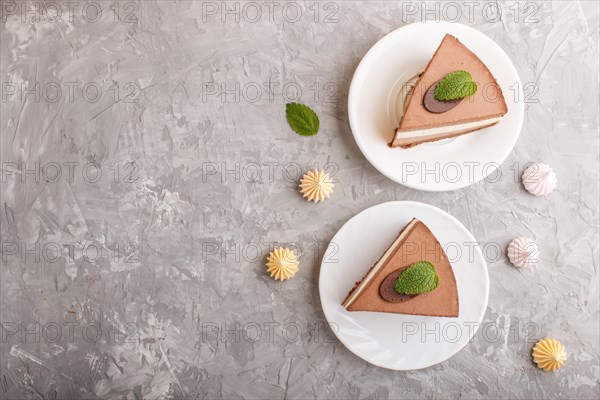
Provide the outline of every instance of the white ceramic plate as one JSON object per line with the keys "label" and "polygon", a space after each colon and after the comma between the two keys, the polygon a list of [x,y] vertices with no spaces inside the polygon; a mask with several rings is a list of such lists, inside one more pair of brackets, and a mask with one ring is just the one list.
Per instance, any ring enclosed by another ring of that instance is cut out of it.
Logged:
{"label": "white ceramic plate", "polygon": [[[487,268],[480,249],[471,233],[456,219],[440,209],[423,203],[398,201],[381,204],[363,211],[348,221],[332,239],[321,265],[319,286],[321,302],[326,319],[341,342],[356,355],[377,366],[397,370],[407,370],[424,368],[444,361],[462,349],[474,335],[484,315],[488,303],[489,283]],[[428,226],[444,248],[451,263],[457,282],[459,298],[459,318],[447,318],[368,312],[348,312],[341,304],[356,282],[360,280],[390,245],[402,229],[414,217],[418,218]]]}
{"label": "white ceramic plate", "polygon": [[[509,155],[517,141],[523,124],[524,107],[522,86],[517,71],[508,56],[491,38],[476,30],[462,24],[432,21],[407,25],[390,33],[374,45],[363,58],[354,75],[350,88],[348,102],[349,122],[356,141],[362,152],[372,165],[383,174],[396,182],[415,189],[430,191],[443,191],[459,189],[471,185],[489,175],[492,182],[498,175],[496,170]],[[484,62],[500,84],[508,107],[508,112],[498,124],[489,128],[453,139],[423,144],[410,149],[389,148],[388,144],[399,122],[404,98],[403,85],[424,69],[446,33],[454,35]]]}

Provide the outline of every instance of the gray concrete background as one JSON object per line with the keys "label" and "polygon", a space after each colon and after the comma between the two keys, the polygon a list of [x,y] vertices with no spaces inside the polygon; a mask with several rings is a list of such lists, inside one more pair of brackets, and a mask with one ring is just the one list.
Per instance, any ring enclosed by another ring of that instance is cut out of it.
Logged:
{"label": "gray concrete background", "polygon": [[[477,398],[599,398],[599,334],[598,217],[599,8],[597,2],[489,2],[423,4],[394,2],[294,2],[284,8],[283,3],[161,1],[78,4],[57,1],[50,10],[55,19],[29,9],[39,2],[3,3],[1,46],[2,267],[0,271],[2,331],[0,397],[8,399],[318,398],[322,399]],[[523,133],[515,149],[503,166],[499,182],[484,181],[456,192],[428,193],[407,189],[383,177],[360,155],[347,123],[346,98],[351,77],[362,56],[381,37],[406,23],[441,17],[469,24],[493,38],[515,62],[528,95]],[[345,221],[366,207],[392,200],[413,200],[433,204],[458,217],[489,250],[491,293],[483,327],[473,342],[451,359],[423,371],[396,372],[371,366],[352,354],[334,338],[324,320],[318,296],[319,264],[329,240]],[[314,165],[328,168],[338,181],[333,197],[323,205],[308,204],[296,191],[298,176]],[[557,190],[545,199],[529,196],[514,176],[530,160],[550,164],[560,177]],[[263,264],[273,242],[294,245],[301,254],[301,267],[295,279],[281,284],[268,278]],[[555,374],[540,372],[529,359],[533,341],[547,335],[563,341],[569,354],[565,368]],[[321,115],[321,133],[309,139],[295,135],[286,124],[283,105],[300,92],[300,99]],[[533,236],[542,248],[540,265],[522,272],[510,266],[504,254],[493,254],[517,235]],[[25,91],[38,82],[38,91]]]}

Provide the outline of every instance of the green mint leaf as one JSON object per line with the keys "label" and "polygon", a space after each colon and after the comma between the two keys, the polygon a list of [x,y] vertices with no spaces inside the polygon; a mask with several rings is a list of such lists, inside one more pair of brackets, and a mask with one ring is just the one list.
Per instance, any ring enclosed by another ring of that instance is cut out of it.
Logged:
{"label": "green mint leaf", "polygon": [[286,106],[286,118],[291,128],[300,135],[305,136],[312,136],[317,134],[319,129],[320,123],[318,116],[313,110],[304,104],[296,103],[288,103]]}
{"label": "green mint leaf", "polygon": [[458,100],[475,94],[478,88],[477,84],[472,79],[470,72],[459,70],[450,73],[443,78],[439,83],[434,94],[434,98],[439,101]]}
{"label": "green mint leaf", "polygon": [[413,264],[401,273],[395,284],[395,291],[401,294],[411,295],[415,295],[431,291],[437,288],[439,283],[439,278],[436,273],[433,264],[427,261],[421,261]]}

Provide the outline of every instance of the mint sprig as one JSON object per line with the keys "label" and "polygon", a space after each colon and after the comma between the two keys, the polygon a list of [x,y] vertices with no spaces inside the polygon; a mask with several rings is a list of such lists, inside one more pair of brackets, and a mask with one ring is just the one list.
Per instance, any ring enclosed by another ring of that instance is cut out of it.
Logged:
{"label": "mint sprig", "polygon": [[478,88],[477,84],[473,81],[469,72],[461,70],[457,70],[446,75],[439,83],[434,94],[434,98],[439,101],[445,101],[458,100],[475,94]]}
{"label": "mint sprig", "polygon": [[286,118],[291,128],[300,135],[305,136],[312,136],[318,134],[320,123],[318,116],[312,109],[305,105],[300,103],[288,103],[286,106]]}
{"label": "mint sprig", "polygon": [[415,295],[431,291],[437,288],[439,284],[439,278],[433,265],[427,261],[421,261],[413,264],[401,273],[395,283],[394,289],[397,293],[408,295]]}

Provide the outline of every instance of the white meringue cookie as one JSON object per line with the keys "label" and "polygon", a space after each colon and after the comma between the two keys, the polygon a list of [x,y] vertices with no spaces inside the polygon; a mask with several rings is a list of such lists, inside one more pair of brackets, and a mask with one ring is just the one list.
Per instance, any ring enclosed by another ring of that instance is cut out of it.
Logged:
{"label": "white meringue cookie", "polygon": [[536,265],[539,261],[539,246],[534,240],[526,237],[520,237],[513,240],[509,245],[507,250],[509,259],[514,266],[518,268],[527,268]]}
{"label": "white meringue cookie", "polygon": [[523,185],[524,185],[527,191],[536,196],[545,196],[551,193],[557,187],[557,177],[554,171],[548,165],[541,163],[535,163],[526,168],[522,176]]}

